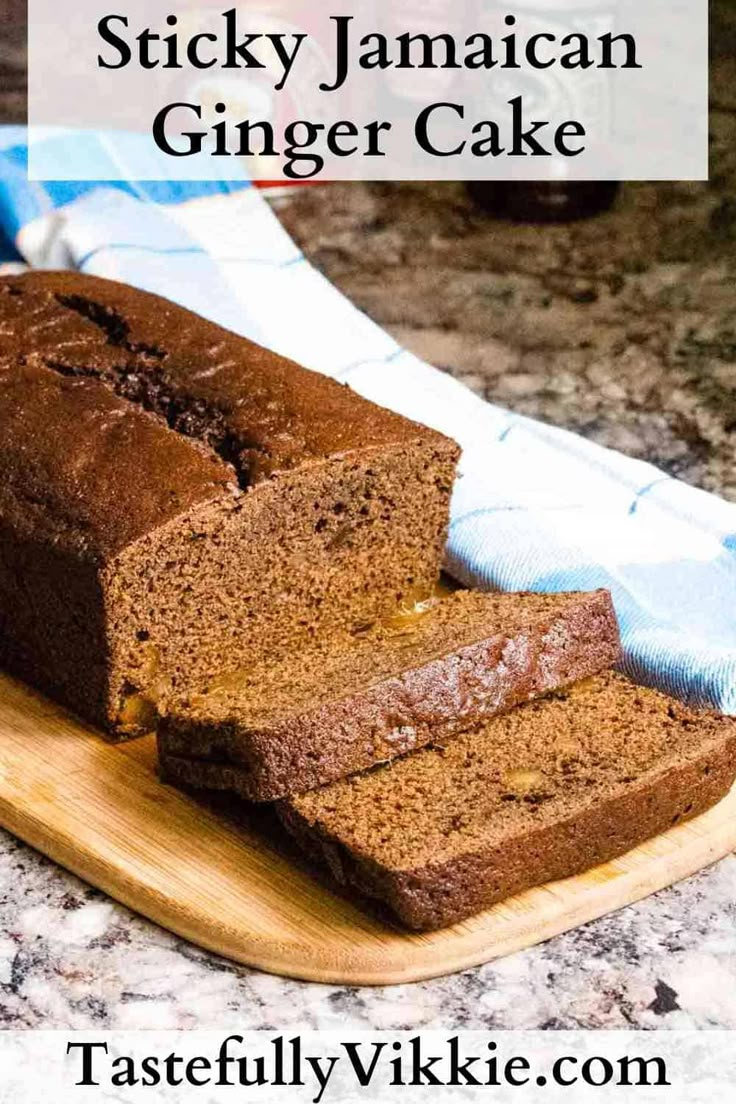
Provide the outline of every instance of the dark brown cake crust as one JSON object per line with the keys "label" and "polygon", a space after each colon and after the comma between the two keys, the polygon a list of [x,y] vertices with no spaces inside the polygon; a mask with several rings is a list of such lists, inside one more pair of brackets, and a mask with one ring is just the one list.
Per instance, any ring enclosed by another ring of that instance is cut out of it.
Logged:
{"label": "dark brown cake crust", "polygon": [[[493,775],[493,728],[504,722],[502,717],[486,725],[486,738],[469,733],[452,742],[453,762],[472,756],[481,774],[487,772],[487,790],[496,795],[501,817],[509,807],[517,816],[505,831],[497,817],[472,825],[479,798],[458,788],[455,792],[466,813],[444,813],[429,794],[414,826],[417,842],[403,840],[404,854],[392,854],[392,839],[403,834],[395,812],[423,774],[445,772],[448,787],[458,784],[441,750],[423,749],[387,768],[282,802],[277,807],[283,822],[308,854],[327,866],[336,879],[386,903],[406,926],[420,931],[445,927],[530,887],[574,875],[616,857],[683,820],[706,811],[727,793],[736,775],[736,720],[695,712],[652,691],[635,687],[616,674],[593,679],[584,694],[601,692],[617,705],[626,726],[647,725],[647,709],[659,726],[650,763],[645,768],[647,736],[639,728],[634,766],[617,744],[608,762],[592,753],[580,765],[564,767],[572,761],[557,757],[563,780],[570,771],[584,770],[574,796],[546,795],[547,776],[536,791],[503,793]],[[555,762],[554,738],[562,730],[560,708],[553,700],[520,707],[513,722],[535,726],[542,717],[541,741],[551,744],[550,762]],[[375,810],[365,821],[351,820],[349,787],[356,787],[364,810]],[[381,837],[380,808],[393,823],[385,838]],[[519,762],[529,761],[541,752],[520,747]],[[600,746],[603,751],[609,732],[600,724]],[[510,751],[501,740],[496,749]],[[591,707],[583,697],[581,710]],[[484,750],[489,766],[482,765]]]}
{"label": "dark brown cake crust", "polygon": [[413,620],[378,628],[365,636],[334,639],[328,652],[316,648],[299,685],[306,658],[299,655],[273,672],[253,673],[250,688],[186,700],[162,720],[158,735],[159,758],[164,778],[191,787],[230,790],[250,800],[268,801],[308,790],[391,759],[433,741],[441,741],[492,715],[613,666],[620,654],[618,627],[609,592],[601,590],[589,593],[548,595],[457,592]]}
{"label": "dark brown cake crust", "polygon": [[155,296],[103,280],[72,273],[37,272],[0,280],[0,665],[117,735],[133,735],[150,727],[154,705],[182,685],[304,643],[324,627],[352,625],[385,614],[407,593],[430,590],[439,572],[458,448],[449,439],[374,405],[327,378],[308,371]]}
{"label": "dark brown cake crust", "polygon": [[[41,496],[70,522],[54,534],[58,544],[78,537],[76,526],[83,528],[88,552],[108,557],[205,496],[200,484],[216,484],[245,489],[277,475],[359,452],[409,444],[421,438],[447,448],[457,458],[457,447],[439,434],[361,398],[344,385],[302,367],[157,296],[118,283],[73,272],[36,271],[0,279],[0,380],[3,390],[3,456],[16,486]],[[119,443],[93,426],[96,417],[104,426],[122,411],[141,437]],[[15,411],[15,439],[6,440],[5,419]],[[20,466],[12,459],[32,442],[38,442]],[[118,494],[125,495],[125,509],[116,506]],[[27,400],[17,408],[19,390]]]}

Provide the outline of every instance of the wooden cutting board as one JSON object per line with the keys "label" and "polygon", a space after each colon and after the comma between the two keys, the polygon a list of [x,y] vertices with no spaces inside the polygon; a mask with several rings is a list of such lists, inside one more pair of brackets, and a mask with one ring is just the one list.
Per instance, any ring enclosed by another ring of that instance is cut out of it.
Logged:
{"label": "wooden cutting board", "polygon": [[704,867],[736,847],[736,789],[715,809],[584,875],[529,891],[450,929],[427,935],[409,935],[395,928],[367,907],[365,911],[321,883],[298,858],[290,858],[274,839],[275,827],[246,825],[241,806],[232,806],[227,814],[162,784],[157,778],[155,744],[152,736],[115,747],[49,702],[10,679],[0,676],[0,823],[28,843],[131,908],[197,944],[248,965],[282,975],[314,981],[366,985],[408,982],[451,973],[537,943],[641,898]]}

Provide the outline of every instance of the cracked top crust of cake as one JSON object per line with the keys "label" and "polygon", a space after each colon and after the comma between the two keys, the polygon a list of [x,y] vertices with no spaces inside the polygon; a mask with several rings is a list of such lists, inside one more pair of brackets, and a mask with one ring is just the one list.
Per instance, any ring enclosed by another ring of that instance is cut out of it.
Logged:
{"label": "cracked top crust of cake", "polygon": [[345,386],[302,367],[161,298],[110,281],[75,273],[42,271],[0,280],[0,469],[8,511],[33,515],[33,525],[48,528],[55,543],[76,542],[75,551],[104,558],[193,506],[220,497],[236,506],[245,492],[293,470],[420,439],[457,458],[457,447],[445,437],[361,398]]}

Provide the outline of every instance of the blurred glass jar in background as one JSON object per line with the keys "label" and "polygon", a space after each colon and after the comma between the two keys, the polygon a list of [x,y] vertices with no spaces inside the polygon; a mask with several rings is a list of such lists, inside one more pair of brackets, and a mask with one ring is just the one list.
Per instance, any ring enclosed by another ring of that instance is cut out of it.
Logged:
{"label": "blurred glass jar in background", "polygon": [[[565,166],[557,158],[551,166],[547,178],[536,180],[473,181],[466,184],[470,195],[481,208],[497,216],[518,221],[541,222],[572,221],[601,213],[613,206],[620,186],[617,181],[575,181],[564,176]],[[500,39],[512,29],[526,36],[541,32],[552,32],[560,39],[571,33],[582,33],[592,38],[614,29],[619,0],[513,0],[475,0],[479,27]],[[595,68],[579,71],[572,80],[569,73],[563,90],[554,68],[531,74],[524,98],[536,118],[577,118],[579,106],[584,104],[589,124],[598,136],[606,138],[611,130],[611,100],[608,73]],[[494,81],[493,100],[503,105],[512,91],[503,72]],[[512,11],[517,22],[511,29],[503,20]]]}
{"label": "blurred glass jar in background", "polygon": [[516,221],[539,222],[561,222],[590,217],[610,209],[615,201],[620,185],[614,181],[557,181],[469,181],[466,186],[471,197],[477,205],[491,214]]}

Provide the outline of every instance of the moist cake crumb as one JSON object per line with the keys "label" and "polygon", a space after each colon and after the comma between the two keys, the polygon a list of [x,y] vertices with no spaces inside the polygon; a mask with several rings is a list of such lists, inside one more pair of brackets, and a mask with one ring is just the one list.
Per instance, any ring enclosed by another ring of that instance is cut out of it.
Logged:
{"label": "moist cake crumb", "polygon": [[407,927],[429,930],[451,924],[534,885],[574,875],[610,859],[715,804],[727,791],[736,776],[736,720],[694,710],[653,690],[640,687],[610,671],[488,721],[439,747],[427,747],[390,764],[279,803],[282,821],[307,851],[327,865],[335,877],[386,903]]}
{"label": "moist cake crumb", "polygon": [[158,731],[159,757],[165,778],[189,786],[232,790],[251,800],[272,800],[309,789],[402,755],[431,741],[445,739],[483,718],[612,666],[619,657],[618,627],[609,592],[603,590],[587,593],[555,594],[513,594],[458,591],[439,601],[424,601],[355,634],[334,634],[276,664],[256,666],[216,680],[200,694],[189,694],[172,704]]}

